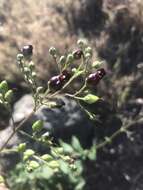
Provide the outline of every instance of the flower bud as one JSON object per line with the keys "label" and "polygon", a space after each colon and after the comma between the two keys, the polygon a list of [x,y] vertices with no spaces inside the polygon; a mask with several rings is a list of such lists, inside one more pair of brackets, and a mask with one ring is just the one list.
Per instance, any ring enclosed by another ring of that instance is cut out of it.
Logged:
{"label": "flower bud", "polygon": [[25,74],[29,74],[30,73],[30,69],[28,67],[24,67],[24,72]]}
{"label": "flower bud", "polygon": [[72,68],[72,73],[76,73],[77,72],[77,68]]}
{"label": "flower bud", "polygon": [[59,163],[58,162],[53,160],[53,161],[48,162],[48,166],[53,169],[58,168],[59,168]]}
{"label": "flower bud", "polygon": [[84,39],[79,39],[77,42],[78,46],[81,48],[82,48],[87,45],[87,41]]}
{"label": "flower bud", "polygon": [[103,78],[106,73],[104,69],[102,68],[100,69],[99,69],[94,73],[90,74],[86,79],[86,84],[89,85],[93,86],[98,84],[101,79]]}
{"label": "flower bud", "polygon": [[66,60],[66,57],[65,56],[61,56],[59,61],[61,65],[65,64]]}
{"label": "flower bud", "polygon": [[56,48],[55,47],[51,47],[49,50],[49,54],[53,56],[55,56],[57,52]]}
{"label": "flower bud", "polygon": [[43,160],[48,162],[53,160],[53,157],[52,156],[48,154],[45,154],[41,156],[41,160],[42,158]]}
{"label": "flower bud", "polygon": [[43,121],[41,120],[36,121],[32,126],[32,130],[35,132],[38,132],[42,130],[43,126]]}
{"label": "flower bud", "polygon": [[74,51],[73,54],[74,59],[77,60],[81,59],[81,58],[83,55],[83,51],[80,49],[78,49]]}
{"label": "flower bud", "polygon": [[33,61],[32,60],[29,64],[29,67],[32,71],[35,67],[35,65]]}
{"label": "flower bud", "polygon": [[72,63],[74,59],[74,58],[73,54],[69,53],[71,54],[68,54],[67,59],[67,63]]}
{"label": "flower bud", "polygon": [[36,92],[39,93],[43,93],[44,89],[42,86],[38,86],[40,87],[37,87]]}
{"label": "flower bud", "polygon": [[32,77],[34,78],[38,77],[37,76],[36,72],[32,72]]}
{"label": "flower bud", "polygon": [[89,53],[86,53],[85,56],[85,58],[89,59],[90,58],[93,56]]}
{"label": "flower bud", "polygon": [[18,54],[17,57],[17,61],[21,61],[24,57],[23,54]]}
{"label": "flower bud", "polygon": [[63,83],[60,79],[60,75],[56,75],[58,76],[53,76],[48,82],[48,83],[50,90],[56,91],[61,89],[63,85]]}
{"label": "flower bud", "polygon": [[36,153],[31,149],[27,149],[24,153],[23,161],[24,159],[24,161],[28,159]]}
{"label": "flower bud", "polygon": [[87,47],[85,50],[85,54],[88,53],[91,55],[92,55],[93,51],[92,53],[92,48],[91,47]]}
{"label": "flower bud", "polygon": [[18,152],[24,152],[26,148],[26,143],[22,143],[18,145],[20,146],[17,147]]}
{"label": "flower bud", "polygon": [[32,56],[33,52],[33,46],[31,45],[27,45],[23,46],[23,48],[21,49],[21,53],[25,56],[24,57],[28,58],[28,57]]}
{"label": "flower bud", "polygon": [[40,166],[38,162],[33,160],[31,162],[30,160],[28,167],[26,168],[30,171],[36,169]]}

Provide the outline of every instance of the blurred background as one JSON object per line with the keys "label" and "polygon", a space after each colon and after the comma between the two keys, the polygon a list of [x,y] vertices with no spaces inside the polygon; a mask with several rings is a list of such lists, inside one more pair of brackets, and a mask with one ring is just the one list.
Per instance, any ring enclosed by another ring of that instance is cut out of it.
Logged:
{"label": "blurred background", "polygon": [[[32,44],[34,47],[34,59],[39,79],[41,84],[46,85],[49,77],[56,73],[56,67],[50,57],[48,51],[51,46],[58,48],[63,53],[68,49],[74,48],[77,40],[80,38],[86,38],[93,49],[95,58],[104,61],[109,74],[104,81],[99,85],[97,93],[105,99],[110,104],[107,105],[115,108],[114,117],[119,117],[122,122],[135,120],[139,116],[143,116],[143,38],[143,0],[59,0],[7,0],[0,0],[0,81],[4,79],[8,80],[10,86],[15,89],[15,102],[25,94],[29,92],[28,88],[25,84],[16,64],[16,56],[22,46],[26,44]],[[89,177],[87,185],[89,189],[104,190],[102,189],[121,190],[143,190],[143,137],[142,124],[133,127],[131,131],[125,137],[116,139],[112,146],[104,148],[99,154],[95,168],[89,166]],[[97,136],[104,136],[105,132],[104,127],[109,128],[114,128],[115,123],[113,117],[108,117],[107,122],[102,125],[102,128]],[[8,125],[7,120],[7,114],[1,109],[0,118],[1,132]],[[93,187],[96,183],[96,188]]]}

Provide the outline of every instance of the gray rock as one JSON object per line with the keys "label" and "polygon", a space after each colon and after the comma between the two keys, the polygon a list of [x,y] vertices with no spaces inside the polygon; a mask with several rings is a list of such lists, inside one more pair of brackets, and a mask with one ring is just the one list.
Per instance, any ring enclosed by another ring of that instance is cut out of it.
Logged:
{"label": "gray rock", "polygon": [[[64,97],[60,97],[60,98],[65,104],[63,107],[59,108],[50,109],[45,106],[43,106],[23,125],[22,130],[26,131],[26,132],[30,133],[32,132],[31,127],[32,123],[38,119],[40,119],[44,121],[44,129],[43,133],[48,131],[54,138],[56,140],[60,138],[67,141],[74,135],[78,137],[84,145],[89,144],[89,141],[91,141],[91,137],[93,134],[93,127],[94,129],[93,123],[89,120],[87,116],[77,103],[77,102],[71,99]],[[32,96],[28,94],[24,96],[18,101],[14,104],[13,117],[14,120],[16,125],[18,124],[31,113],[32,109],[33,111],[34,104]],[[0,135],[0,146],[3,144],[7,137],[12,131],[12,122],[10,119],[9,126],[9,127],[4,130]],[[22,140],[23,141],[24,140],[22,136],[18,134],[16,134],[13,138],[8,145],[9,146],[14,146]]]}

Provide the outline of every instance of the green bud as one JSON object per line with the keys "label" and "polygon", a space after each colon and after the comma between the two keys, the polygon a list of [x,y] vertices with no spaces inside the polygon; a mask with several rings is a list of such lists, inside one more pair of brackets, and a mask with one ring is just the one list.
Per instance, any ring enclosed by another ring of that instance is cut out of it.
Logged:
{"label": "green bud", "polygon": [[89,104],[92,104],[96,102],[100,99],[98,96],[92,94],[88,94],[83,97],[77,97],[75,98],[83,101]]}
{"label": "green bud", "polygon": [[68,54],[67,59],[67,63],[69,63],[73,62],[74,58],[73,54]]}
{"label": "green bud", "polygon": [[55,150],[51,150],[51,153],[53,157],[58,158],[59,156],[58,152],[54,151]]}
{"label": "green bud", "polygon": [[36,161],[33,160],[29,162],[28,169],[33,170],[38,168],[39,167],[39,163]]}
{"label": "green bud", "polygon": [[72,73],[76,73],[77,72],[77,68],[73,68],[72,71]]}
{"label": "green bud", "polygon": [[0,85],[0,93],[4,94],[8,91],[8,87],[7,80],[6,82],[5,80],[1,82]]}
{"label": "green bud", "polygon": [[58,168],[59,168],[59,163],[58,162],[53,160],[53,161],[48,162],[48,166],[53,169]]}
{"label": "green bud", "polygon": [[32,76],[34,79],[37,75],[36,72],[32,72]]}
{"label": "green bud", "polygon": [[92,56],[90,53],[86,53],[85,55],[85,59],[86,57],[87,59],[92,57]]}
{"label": "green bud", "polygon": [[24,67],[24,72],[25,74],[29,74],[30,73],[30,69],[28,67]]}
{"label": "green bud", "polygon": [[24,57],[23,54],[18,54],[17,57],[17,61],[21,61]]}
{"label": "green bud", "polygon": [[33,61],[32,60],[29,64],[29,67],[32,71],[35,67],[35,65]]}
{"label": "green bud", "polygon": [[8,90],[5,95],[4,97],[6,101],[10,103],[12,101],[13,97],[13,91],[12,90]]}
{"label": "green bud", "polygon": [[61,65],[65,64],[66,60],[66,57],[65,56],[61,56],[59,61]]}
{"label": "green bud", "polygon": [[98,61],[94,61],[96,62],[93,62],[92,67],[97,69],[101,66],[103,62]]}
{"label": "green bud", "polygon": [[61,147],[57,147],[59,148],[55,148],[55,151],[60,154],[63,154],[64,153],[64,149]]}
{"label": "green bud", "polygon": [[24,153],[23,161],[24,159],[24,161],[28,159],[36,153],[31,149],[27,149]]}
{"label": "green bud", "polygon": [[87,47],[85,50],[85,54],[88,53],[92,55],[93,51],[92,53],[92,48],[91,47]]}
{"label": "green bud", "polygon": [[53,160],[53,157],[52,156],[48,154],[45,154],[41,156],[41,160],[42,159],[45,161],[49,162],[49,161]]}
{"label": "green bud", "polygon": [[49,54],[53,56],[56,55],[57,51],[55,47],[51,47],[49,50]]}
{"label": "green bud", "polygon": [[38,86],[40,87],[37,87],[36,92],[39,93],[43,93],[44,89],[42,86]]}
{"label": "green bud", "polygon": [[69,156],[63,156],[63,160],[69,162],[71,159]]}
{"label": "green bud", "polygon": [[26,148],[26,143],[22,143],[18,145],[20,146],[17,147],[18,152],[24,152]]}
{"label": "green bud", "polygon": [[87,41],[84,39],[79,39],[77,42],[78,46],[81,48],[82,48],[87,45]]}
{"label": "green bud", "polygon": [[36,121],[32,126],[32,130],[35,132],[38,132],[42,130],[43,126],[43,121],[41,120]]}

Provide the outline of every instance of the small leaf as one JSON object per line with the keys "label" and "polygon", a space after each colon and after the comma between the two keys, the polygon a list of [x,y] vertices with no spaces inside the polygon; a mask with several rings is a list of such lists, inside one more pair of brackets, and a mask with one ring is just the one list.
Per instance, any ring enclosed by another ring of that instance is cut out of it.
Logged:
{"label": "small leaf", "polygon": [[88,158],[91,160],[96,160],[96,145],[94,144],[91,148],[88,153]]}
{"label": "small leaf", "polygon": [[69,172],[69,167],[68,163],[67,163],[62,160],[59,161],[60,167],[60,168],[64,174],[68,174]]}
{"label": "small leaf", "polygon": [[8,85],[6,80],[5,80],[1,82],[0,85],[0,91],[3,95],[4,94],[8,91]]}
{"label": "small leaf", "polygon": [[45,179],[46,179],[46,180],[51,178],[53,176],[54,172],[55,171],[46,165],[44,165],[40,168],[40,172],[37,173],[37,178],[42,179],[40,178]]}
{"label": "small leaf", "polygon": [[6,96],[4,96],[6,101],[10,103],[12,101],[13,97],[13,91],[12,90],[8,90],[5,95]]}
{"label": "small leaf", "polygon": [[61,146],[62,146],[65,153],[73,153],[74,151],[72,147],[73,146],[68,145],[70,144],[65,143],[62,141],[60,141]]}
{"label": "small leaf", "polygon": [[81,152],[83,151],[83,149],[79,141],[76,137],[72,137],[72,146],[76,151]]}

